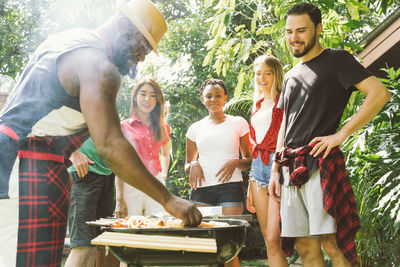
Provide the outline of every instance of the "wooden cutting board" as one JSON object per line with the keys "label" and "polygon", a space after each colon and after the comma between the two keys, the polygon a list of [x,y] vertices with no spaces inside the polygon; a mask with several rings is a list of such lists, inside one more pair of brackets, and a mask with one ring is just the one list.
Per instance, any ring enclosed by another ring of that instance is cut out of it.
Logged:
{"label": "wooden cutting board", "polygon": [[199,238],[183,237],[159,235],[149,235],[125,233],[109,232],[106,231],[91,241],[91,244],[96,245],[102,245],[123,247],[127,247],[149,249],[164,250],[185,251],[207,253],[217,253],[217,247],[216,240],[212,238]]}

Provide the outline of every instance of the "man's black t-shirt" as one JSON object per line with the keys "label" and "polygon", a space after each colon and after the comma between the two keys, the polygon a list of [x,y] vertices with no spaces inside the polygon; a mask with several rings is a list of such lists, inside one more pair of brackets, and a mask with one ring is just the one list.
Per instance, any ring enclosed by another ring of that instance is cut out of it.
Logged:
{"label": "man's black t-shirt", "polygon": [[352,92],[357,89],[353,86],[372,75],[369,71],[364,68],[351,54],[344,50],[325,49],[320,55],[307,62],[298,64],[289,71],[285,76],[283,90],[278,104],[278,108],[284,109],[286,121],[285,141],[284,146],[294,148],[307,145],[314,137],[330,135],[336,133],[344,109]]}

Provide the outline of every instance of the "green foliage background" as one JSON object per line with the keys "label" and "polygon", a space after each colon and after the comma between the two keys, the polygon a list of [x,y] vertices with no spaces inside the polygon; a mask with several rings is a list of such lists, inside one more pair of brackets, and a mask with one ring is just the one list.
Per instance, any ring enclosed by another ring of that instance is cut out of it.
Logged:
{"label": "green foliage background", "polygon": [[[137,80],[150,75],[159,82],[170,105],[169,123],[171,127],[171,163],[168,184],[169,189],[179,196],[188,197],[189,187],[183,169],[185,157],[185,134],[190,124],[206,115],[197,90],[204,79],[211,77],[220,78],[225,81],[231,98],[226,107],[227,113],[240,115],[248,119],[252,104],[253,74],[253,61],[259,54],[272,53],[281,60],[286,71],[297,63],[288,50],[284,35],[285,12],[296,0],[156,0],[155,2],[161,9],[168,22],[168,32],[159,44],[160,58],[151,55],[151,59],[140,65],[140,76],[134,81],[124,80],[117,102],[121,120],[129,115],[130,90]],[[392,92],[392,99],[374,120],[344,143],[342,148],[347,157],[347,165],[356,196],[362,225],[357,237],[357,242],[362,266],[400,266],[399,252],[400,248],[399,156],[400,101],[399,96],[399,71],[388,66],[384,82]],[[98,26],[114,12],[114,0],[0,0],[0,74],[16,78],[38,44],[50,34],[65,29],[80,26],[92,28]],[[399,7],[399,0],[310,0],[322,9],[324,27],[321,42],[325,47],[342,48],[354,53],[360,49],[360,42],[365,34],[373,29],[383,18]],[[361,94],[354,93],[343,115],[342,123],[346,122],[357,110],[363,98]]]}
{"label": "green foliage background", "polygon": [[[357,236],[357,240],[362,266],[399,266],[400,262],[400,228],[400,120],[400,69],[385,69],[388,75],[383,81],[392,94],[392,99],[373,120],[357,133],[347,139],[342,148],[347,152],[347,169],[354,189],[362,226]],[[362,103],[357,92],[353,99],[353,104],[356,108]],[[343,125],[350,117],[345,117],[342,123]]]}

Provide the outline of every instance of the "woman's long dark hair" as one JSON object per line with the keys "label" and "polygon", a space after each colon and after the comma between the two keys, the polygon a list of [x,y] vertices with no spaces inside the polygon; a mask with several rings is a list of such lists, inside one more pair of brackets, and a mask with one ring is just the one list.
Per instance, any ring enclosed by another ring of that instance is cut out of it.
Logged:
{"label": "woman's long dark hair", "polygon": [[165,124],[165,100],[161,89],[158,83],[154,79],[149,78],[142,81],[137,84],[132,91],[130,112],[130,116],[137,115],[138,109],[137,100],[136,102],[138,92],[142,86],[147,84],[153,87],[156,94],[157,103],[155,107],[152,111],[150,115],[150,128],[152,129],[154,138],[157,141],[163,142],[168,140],[168,133]]}

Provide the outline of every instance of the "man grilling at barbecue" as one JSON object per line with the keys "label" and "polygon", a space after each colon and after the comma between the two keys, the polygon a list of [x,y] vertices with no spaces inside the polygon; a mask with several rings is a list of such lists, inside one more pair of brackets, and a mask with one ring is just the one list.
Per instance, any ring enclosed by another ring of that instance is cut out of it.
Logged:
{"label": "man grilling at barbecue", "polygon": [[166,31],[166,23],[160,11],[148,0],[132,0],[126,4],[123,0],[118,0],[117,5],[119,11],[97,30],[73,29],[53,36],[41,44],[32,56],[7,102],[0,114],[0,214],[0,241],[2,245],[0,252],[0,266],[60,266],[68,215],[70,179],[66,168],[69,156],[89,137],[89,131],[99,155],[118,177],[147,194],[162,205],[172,215],[182,219],[185,225],[196,226],[201,222],[201,214],[190,202],[172,195],[143,165],[132,145],[127,141],[122,133],[116,106],[116,98],[121,82],[120,75],[135,74],[135,65],[153,50],[157,53],[157,44]]}

